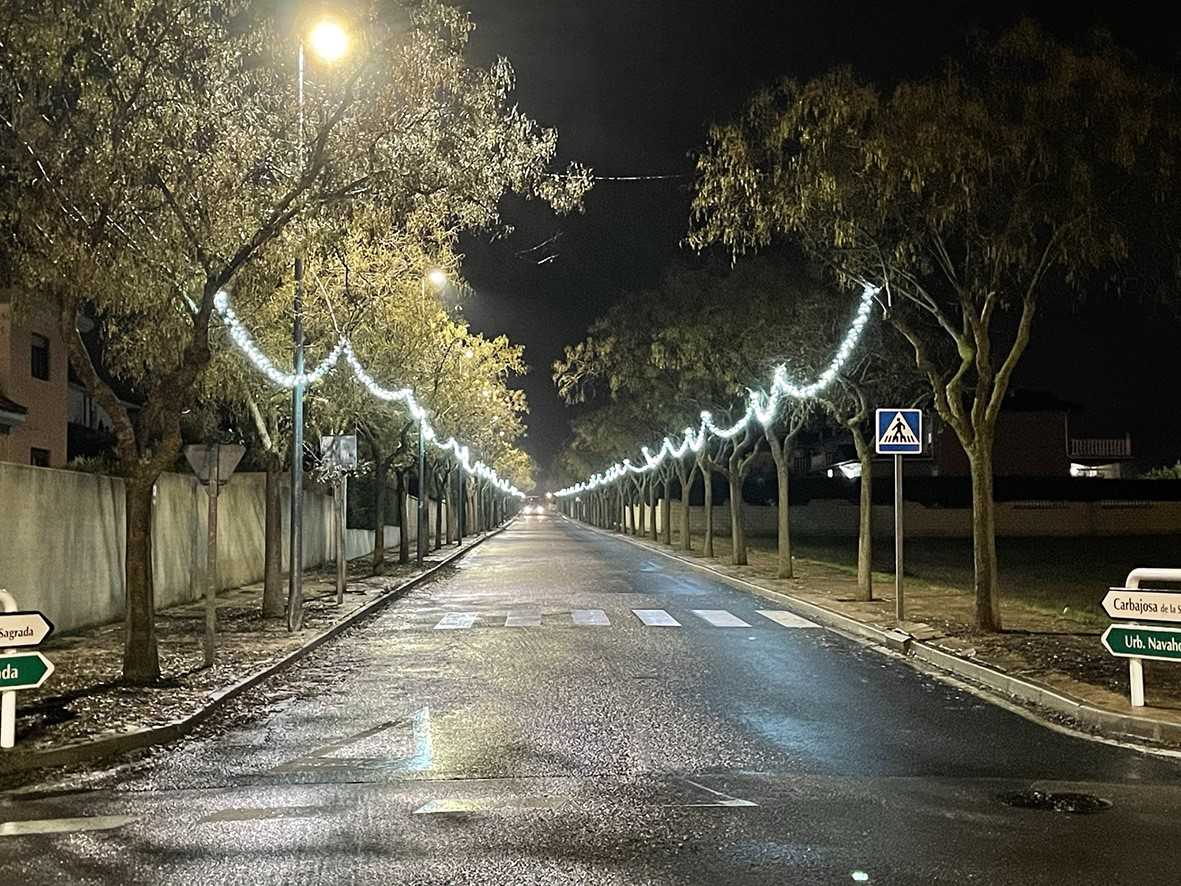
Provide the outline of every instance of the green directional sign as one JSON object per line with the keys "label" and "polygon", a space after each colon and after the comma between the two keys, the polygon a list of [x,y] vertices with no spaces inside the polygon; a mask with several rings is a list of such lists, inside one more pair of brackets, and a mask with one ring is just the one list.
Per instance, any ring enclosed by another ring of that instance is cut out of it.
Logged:
{"label": "green directional sign", "polygon": [[1181,661],[1181,630],[1165,628],[1134,625],[1110,625],[1102,636],[1102,642],[1112,655],[1120,657],[1129,657],[1175,661]]}
{"label": "green directional sign", "polygon": [[0,655],[0,690],[9,691],[38,688],[54,670],[52,663],[41,654],[36,652]]}

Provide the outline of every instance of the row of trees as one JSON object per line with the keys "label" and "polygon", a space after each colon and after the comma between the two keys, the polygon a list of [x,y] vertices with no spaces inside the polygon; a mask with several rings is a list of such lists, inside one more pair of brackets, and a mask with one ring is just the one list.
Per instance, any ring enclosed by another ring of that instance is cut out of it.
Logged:
{"label": "row of trees", "polygon": [[[828,314],[841,317],[847,288],[871,284],[882,289],[882,340],[861,349],[871,359],[901,339],[927,399],[969,455],[972,483],[976,622],[982,630],[1000,630],[994,513],[992,451],[1000,409],[1034,332],[1039,307],[1048,299],[1070,300],[1089,309],[1117,310],[1139,298],[1175,298],[1180,97],[1172,80],[1142,65],[1102,33],[1081,48],[1064,47],[1026,20],[996,40],[983,39],[933,77],[900,83],[888,92],[843,68],[809,81],[785,80],[757,93],[733,122],[713,127],[698,163],[688,243],[699,251],[718,247],[734,258],[785,240],[801,249],[833,279]],[[654,343],[655,379],[635,379],[657,408],[667,403],[676,415],[653,413],[682,423],[693,408],[732,402],[737,386],[763,378],[753,365],[733,374],[728,360],[764,329],[761,321],[722,306],[716,318],[692,333],[717,342],[697,350],[687,387],[660,374],[664,346]],[[643,424],[648,412],[637,409],[637,423],[627,428],[627,445],[593,452],[593,467],[678,424]],[[603,342],[587,340],[556,369],[560,387],[578,379],[580,361],[601,362]],[[774,455],[814,403],[791,406],[766,440]],[[807,352],[812,333],[788,325],[775,333],[786,358]],[[725,445],[725,470],[738,475],[758,433]],[[839,414],[858,425],[857,395],[840,387],[851,405]],[[651,330],[677,318],[654,316]]]}
{"label": "row of trees", "polygon": [[[748,385],[766,381],[782,365],[790,378],[807,383],[826,369],[856,311],[860,293],[833,294],[821,275],[797,259],[763,257],[730,269],[711,265],[673,270],[656,289],[631,294],[592,326],[588,339],[569,347],[554,367],[554,381],[567,403],[598,402],[598,407],[573,421],[574,436],[559,455],[559,466],[565,476],[582,479],[620,453],[634,450],[637,440],[658,441],[672,428],[698,427],[700,411],[710,411],[718,425],[730,425],[747,412]],[[625,515],[624,505],[662,500],[664,540],[670,541],[669,503],[674,484],[680,489],[680,544],[689,549],[689,494],[701,479],[705,522],[704,554],[714,555],[713,478],[718,474],[728,483],[733,563],[747,563],[742,487],[760,451],[768,451],[775,466],[778,490],[778,577],[792,578],[789,471],[801,434],[827,424],[850,432],[861,468],[860,499],[859,588],[867,600],[871,595],[872,411],[877,403],[913,402],[921,393],[899,337],[879,325],[868,325],[855,356],[841,368],[833,383],[813,400],[789,400],[768,424],[752,420],[732,439],[709,436],[698,452],[667,460],[655,471],[628,475],[612,487],[590,494],[598,517],[620,524]],[[651,527],[620,526],[637,532],[656,531],[655,520]]]}
{"label": "row of trees", "polygon": [[[504,383],[521,368],[521,353],[506,342],[475,337],[420,287],[429,266],[455,267],[454,245],[461,231],[501,227],[497,203],[509,191],[544,200],[562,212],[576,207],[590,182],[584,169],[551,174],[557,133],[537,125],[512,104],[513,73],[506,60],[480,70],[464,60],[471,25],[464,13],[434,0],[349,3],[350,54],[332,66],[309,57],[305,81],[298,83],[297,46],[311,23],[283,5],[237,0],[198,5],[179,0],[14,0],[0,25],[0,144],[5,282],[26,302],[48,304],[57,314],[72,368],[113,420],[117,469],[126,479],[127,629],[123,679],[140,684],[158,679],[150,541],[152,489],[159,474],[176,466],[186,422],[203,413],[210,426],[251,437],[272,481],[289,462],[290,417],[285,393],[271,389],[230,349],[213,300],[224,289],[273,359],[290,352],[292,257],[304,254],[309,270],[304,297],[310,364],[345,331],[374,375],[388,386],[414,386],[441,429],[470,443],[482,459],[521,484],[527,483],[527,460],[514,446],[525,404]],[[342,380],[312,390],[309,410],[320,430],[359,429],[376,470],[405,477],[407,419]],[[277,612],[277,544],[268,551],[267,613]],[[83,316],[97,320],[102,360],[79,331]],[[277,536],[278,482],[271,482],[267,538]],[[116,395],[111,379],[129,388],[143,407],[132,413]]]}

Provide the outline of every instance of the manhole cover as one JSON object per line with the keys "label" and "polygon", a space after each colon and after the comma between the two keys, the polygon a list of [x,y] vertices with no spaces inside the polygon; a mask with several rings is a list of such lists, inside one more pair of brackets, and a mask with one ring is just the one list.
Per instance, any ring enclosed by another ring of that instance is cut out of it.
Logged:
{"label": "manhole cover", "polygon": [[1004,794],[999,797],[1004,804],[1017,808],[1040,810],[1066,814],[1090,814],[1103,811],[1111,807],[1112,803],[1108,800],[1088,794],[1070,792],[1054,793],[1030,789],[1026,791]]}

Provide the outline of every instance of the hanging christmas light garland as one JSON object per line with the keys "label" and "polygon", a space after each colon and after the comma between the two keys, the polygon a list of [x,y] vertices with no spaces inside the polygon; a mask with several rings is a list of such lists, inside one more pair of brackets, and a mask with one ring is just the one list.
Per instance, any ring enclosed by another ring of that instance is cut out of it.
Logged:
{"label": "hanging christmas light garland", "polygon": [[867,284],[863,290],[857,312],[830,363],[816,379],[807,385],[798,385],[788,380],[786,368],[781,365],[774,370],[769,395],[749,388],[747,412],[730,427],[721,427],[714,423],[711,412],[701,411],[699,428],[685,427],[679,443],[674,443],[671,437],[665,436],[657,453],[653,455],[647,446],[640,448],[646,464],[636,467],[628,457],[582,482],[558,491],[555,495],[565,497],[589,491],[611,483],[628,474],[642,474],[655,470],[669,458],[679,460],[688,452],[699,453],[710,435],[723,439],[730,439],[742,432],[753,419],[765,427],[774,421],[784,399],[812,399],[826,389],[835,379],[853,352],[869,319],[874,299],[880,289]]}
{"label": "hanging christmas light garland", "polygon": [[437,448],[451,453],[466,472],[486,481],[507,494],[524,499],[524,494],[508,481],[500,477],[495,470],[480,461],[472,462],[469,448],[459,443],[453,436],[441,441],[429,421],[426,410],[419,404],[409,388],[389,389],[382,386],[368,373],[357,357],[347,337],[342,334],[332,349],[312,371],[299,375],[281,370],[258,346],[250,332],[239,319],[230,304],[228,293],[224,290],[217,292],[214,303],[234,343],[250,362],[277,387],[291,390],[301,381],[306,387],[319,383],[336,365],[343,355],[355,377],[374,397],[388,402],[399,401],[405,404],[411,417],[422,424],[424,438]]}

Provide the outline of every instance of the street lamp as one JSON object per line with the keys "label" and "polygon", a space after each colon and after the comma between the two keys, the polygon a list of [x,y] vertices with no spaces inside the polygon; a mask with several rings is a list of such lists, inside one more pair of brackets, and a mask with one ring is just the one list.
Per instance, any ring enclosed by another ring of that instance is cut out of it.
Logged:
{"label": "street lamp", "polygon": [[329,63],[337,61],[344,56],[348,49],[348,35],[338,22],[332,19],[323,19],[315,24],[308,33],[308,43],[316,56],[322,60]]}
{"label": "street lamp", "polygon": [[[419,420],[418,463],[418,494],[416,556],[416,565],[422,567],[425,557],[427,528],[429,524],[425,472],[425,413]],[[446,273],[439,268],[430,269],[424,276],[422,283],[424,297],[427,283],[437,289],[441,289],[449,282]]]}
{"label": "street lamp", "polygon": [[[287,625],[290,632],[301,628],[303,614],[302,569],[303,459],[303,389],[304,355],[302,298],[304,257],[301,253],[296,256],[294,264],[295,287],[293,309],[293,336],[295,385],[293,391],[293,423],[289,555],[289,591],[287,613]],[[339,60],[349,48],[347,34],[339,24],[331,19],[322,19],[311,27],[305,38],[301,36],[298,48],[298,73],[297,90],[298,112],[298,166],[302,177],[304,159],[304,97],[305,41],[319,60],[329,63]]]}

